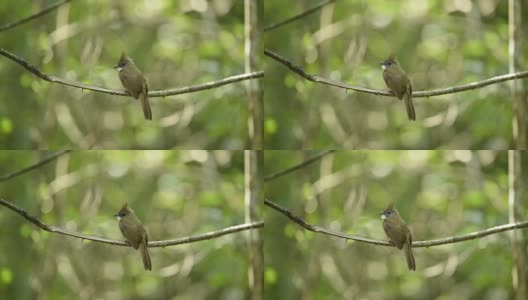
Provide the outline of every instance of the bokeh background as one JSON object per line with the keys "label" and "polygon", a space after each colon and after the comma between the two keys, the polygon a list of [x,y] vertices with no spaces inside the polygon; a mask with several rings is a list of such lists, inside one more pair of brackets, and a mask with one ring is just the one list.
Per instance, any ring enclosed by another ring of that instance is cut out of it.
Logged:
{"label": "bokeh background", "polygon": [[[311,74],[367,88],[387,90],[379,64],[393,52],[414,83],[414,91],[430,90],[465,84],[508,73],[508,1],[416,0],[389,1],[379,0],[359,0],[355,1],[337,1],[308,16],[294,22],[264,33],[265,48],[281,55]],[[512,149],[512,108],[509,84],[505,82],[470,91],[427,98],[414,98],[417,117],[416,123],[408,121],[403,103],[393,98],[350,91],[308,81],[294,73],[278,62],[265,56],[266,149],[268,149],[424,149]],[[265,1],[265,27],[293,16],[323,1],[300,0],[296,1]],[[524,65],[528,62],[528,55],[524,52],[519,54]],[[527,38],[524,32],[520,39]],[[528,10],[520,15],[528,15]]]}
{"label": "bokeh background", "polygon": [[[201,84],[244,73],[244,1],[230,0],[198,1],[192,0],[170,1],[166,0],[120,1],[73,1],[42,17],[4,32],[0,36],[0,47],[25,59],[48,74],[105,88],[124,90],[114,67],[124,49],[150,82],[150,91],[171,89]],[[154,121],[144,121],[139,102],[131,98],[87,91],[41,80],[14,62],[2,56],[0,60],[0,97],[3,101],[0,107],[0,144],[2,149],[55,149],[59,148],[150,149],[244,149],[248,146],[247,99],[243,81],[204,91],[160,98],[150,98]],[[0,1],[0,18],[3,23],[14,22],[58,1],[46,0],[42,1]]]}
{"label": "bokeh background", "polygon": [[[503,151],[338,151],[325,157],[319,161],[287,175],[265,182],[265,197],[289,210],[309,223],[349,234],[375,239],[387,240],[378,213],[394,202],[402,217],[411,228],[415,241],[450,237],[508,223],[508,153]],[[473,240],[427,248],[414,248],[417,268],[415,272],[408,271],[403,252],[394,248],[356,242],[308,231],[291,221],[284,215],[266,206],[265,215],[265,290],[267,299],[494,299],[512,299],[512,252],[509,232],[504,232]],[[317,151],[265,151],[265,174],[271,174],[296,164],[314,155]],[[528,199],[526,188],[522,199]]]}
{"label": "bokeh background", "polygon": [[[83,233],[111,239],[124,240],[113,216],[126,201],[148,229],[151,241],[173,239],[205,233],[244,223],[243,151],[95,151],[83,152],[73,151],[42,167],[7,181],[0,182],[0,197],[17,205],[51,225]],[[160,248],[150,248],[153,267],[151,272],[145,271],[138,251],[131,248],[87,241],[43,231],[6,207],[0,205],[0,295],[4,299],[248,299],[248,258],[245,232],[239,232],[204,241]],[[0,151],[1,176],[20,169],[48,156],[51,152],[13,151]]]}

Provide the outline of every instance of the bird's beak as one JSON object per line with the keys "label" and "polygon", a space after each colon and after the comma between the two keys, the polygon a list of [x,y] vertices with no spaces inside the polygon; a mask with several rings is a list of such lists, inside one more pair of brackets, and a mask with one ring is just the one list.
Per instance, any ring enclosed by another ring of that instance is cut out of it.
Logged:
{"label": "bird's beak", "polygon": [[387,220],[387,216],[383,213],[385,212],[380,212],[377,214],[381,215],[381,219],[385,220],[386,218]]}

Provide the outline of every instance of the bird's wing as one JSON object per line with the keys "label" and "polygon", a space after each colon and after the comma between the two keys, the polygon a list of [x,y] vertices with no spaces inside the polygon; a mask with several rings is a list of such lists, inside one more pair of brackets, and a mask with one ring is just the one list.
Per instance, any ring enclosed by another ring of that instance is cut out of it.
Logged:
{"label": "bird's wing", "polygon": [[397,233],[401,232],[402,228],[399,228],[399,226],[387,220],[386,219],[383,223],[383,227],[387,235],[392,242],[400,249],[402,249],[402,248],[406,238],[404,234],[401,239],[397,237],[402,235]]}
{"label": "bird's wing", "polygon": [[122,83],[125,88],[131,95],[133,97],[137,99],[139,96],[143,87],[143,80],[140,74],[132,75],[128,72],[122,70],[122,71],[119,72],[119,76]]}
{"label": "bird's wing", "polygon": [[387,85],[391,91],[395,94],[397,98],[402,99],[407,87],[404,85],[398,84],[401,82],[407,80],[405,73],[401,73],[390,69],[386,69],[383,73],[383,77]]}
{"label": "bird's wing", "polygon": [[133,232],[137,232],[138,228],[131,228],[135,226],[134,225],[121,221],[119,224],[120,229],[123,235],[130,243],[135,249],[138,249],[141,237],[140,235],[138,240],[138,236],[134,235]]}

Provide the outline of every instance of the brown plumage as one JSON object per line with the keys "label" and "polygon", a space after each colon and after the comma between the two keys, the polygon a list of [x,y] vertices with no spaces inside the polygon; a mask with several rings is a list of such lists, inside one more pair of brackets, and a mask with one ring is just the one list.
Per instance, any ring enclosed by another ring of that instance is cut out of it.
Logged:
{"label": "brown plumage", "polygon": [[390,204],[389,207],[382,212],[379,213],[383,220],[383,227],[386,234],[398,249],[403,249],[407,261],[408,269],[414,271],[416,267],[415,261],[412,250],[412,235],[406,223],[400,216],[397,210],[393,208],[393,204]]}
{"label": "brown plumage", "polygon": [[145,270],[151,270],[152,268],[150,256],[148,250],[148,235],[145,228],[139,219],[132,210],[128,206],[126,202],[115,216],[119,218],[119,227],[124,237],[125,237],[132,247],[139,250],[141,254]]}
{"label": "brown plumage", "polygon": [[148,95],[148,84],[145,78],[139,69],[134,63],[131,58],[127,57],[125,53],[123,52],[118,63],[114,68],[119,69],[119,77],[122,83],[125,88],[133,98],[140,100],[144,114],[145,119],[152,120],[152,114],[149,102]]}
{"label": "brown plumage", "polygon": [[412,100],[412,85],[410,80],[404,70],[400,66],[394,55],[390,55],[386,60],[380,63],[383,69],[383,76],[385,83],[398,99],[404,99],[405,104],[409,120],[415,121],[416,117],[414,106]]}

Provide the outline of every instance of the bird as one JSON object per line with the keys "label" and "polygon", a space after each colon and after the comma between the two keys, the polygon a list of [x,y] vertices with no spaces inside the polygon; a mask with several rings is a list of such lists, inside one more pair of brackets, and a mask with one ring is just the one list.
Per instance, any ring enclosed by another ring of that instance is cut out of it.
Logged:
{"label": "bird", "polygon": [[119,219],[119,227],[123,235],[131,246],[135,249],[139,249],[142,259],[145,270],[151,270],[152,268],[150,256],[148,250],[148,235],[144,225],[141,222],[132,209],[128,207],[126,202],[115,216]]}
{"label": "bird", "polygon": [[383,70],[383,77],[385,82],[387,86],[399,100],[404,100],[409,120],[414,121],[416,120],[416,116],[414,106],[412,100],[412,86],[411,82],[409,78],[405,72],[400,66],[398,62],[392,53],[386,60],[380,63]]}
{"label": "bird", "polygon": [[113,67],[119,71],[119,77],[123,85],[130,95],[134,98],[140,100],[144,114],[145,120],[152,120],[152,114],[149,102],[148,91],[149,89],[147,81],[139,69],[135,64],[132,59],[127,56],[125,52],[122,52],[120,59],[118,64]]}
{"label": "bird", "polygon": [[383,227],[386,234],[395,246],[399,249],[403,249],[406,258],[408,269],[414,271],[416,267],[414,256],[412,250],[412,235],[409,228],[405,222],[400,216],[398,211],[394,209],[394,205],[391,203],[385,210],[379,213],[383,222]]}

